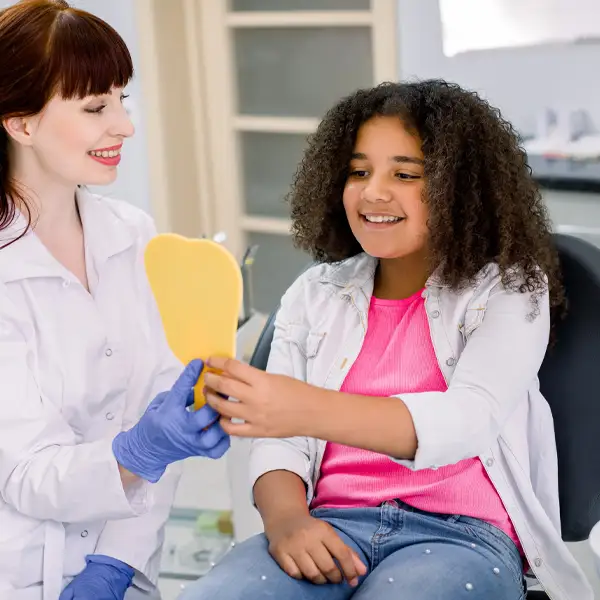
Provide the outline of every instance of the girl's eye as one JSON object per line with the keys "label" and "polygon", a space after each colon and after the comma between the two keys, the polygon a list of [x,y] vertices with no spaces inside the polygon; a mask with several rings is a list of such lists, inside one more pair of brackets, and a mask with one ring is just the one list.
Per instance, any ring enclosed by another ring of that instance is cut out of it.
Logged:
{"label": "girl's eye", "polygon": [[368,175],[368,171],[361,169],[356,169],[350,172],[350,177],[364,178]]}
{"label": "girl's eye", "polygon": [[396,176],[398,179],[405,180],[413,180],[420,179],[420,176],[406,173],[397,173]]}

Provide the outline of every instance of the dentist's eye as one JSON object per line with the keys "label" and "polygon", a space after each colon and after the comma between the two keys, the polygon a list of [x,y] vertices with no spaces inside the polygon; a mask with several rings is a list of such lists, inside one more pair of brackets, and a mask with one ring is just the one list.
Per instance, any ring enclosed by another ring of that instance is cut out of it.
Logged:
{"label": "dentist's eye", "polygon": [[128,99],[129,95],[130,94],[121,94],[120,98],[122,103],[127,97]]}
{"label": "dentist's eye", "polygon": [[103,105],[95,108],[88,108],[84,109],[85,111],[86,112],[92,114],[98,114],[102,112],[102,111],[106,106],[107,105]]}

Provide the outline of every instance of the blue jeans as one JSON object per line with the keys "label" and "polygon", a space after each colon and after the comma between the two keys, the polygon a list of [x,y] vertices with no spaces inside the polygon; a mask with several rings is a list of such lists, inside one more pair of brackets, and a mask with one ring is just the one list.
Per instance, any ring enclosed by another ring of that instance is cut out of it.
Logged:
{"label": "blue jeans", "polygon": [[376,508],[318,509],[311,513],[332,525],[344,542],[356,551],[368,570],[356,589],[346,583],[317,585],[305,580],[299,581],[287,575],[269,555],[267,538],[261,534],[238,545],[207,575],[186,589],[178,600],[347,600],[519,600],[523,600],[525,593],[522,559],[514,543],[504,532],[480,520],[456,515],[440,515],[417,510],[395,500]]}

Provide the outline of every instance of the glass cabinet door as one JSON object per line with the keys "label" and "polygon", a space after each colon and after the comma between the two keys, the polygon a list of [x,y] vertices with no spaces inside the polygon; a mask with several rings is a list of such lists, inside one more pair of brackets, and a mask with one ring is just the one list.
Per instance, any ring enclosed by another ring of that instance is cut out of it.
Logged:
{"label": "glass cabinet door", "polygon": [[252,272],[255,308],[262,312],[269,312],[276,308],[282,295],[311,258],[294,248],[289,233],[289,209],[284,200],[306,145],[307,136],[313,132],[326,111],[338,100],[359,88],[372,86],[382,80],[397,80],[395,0],[230,0],[224,5],[218,2],[202,2],[204,49],[216,58],[207,65],[206,90],[215,98],[208,112],[216,144],[212,155],[218,196],[216,220],[219,230],[226,231],[231,249],[241,256],[248,244],[259,244]]}

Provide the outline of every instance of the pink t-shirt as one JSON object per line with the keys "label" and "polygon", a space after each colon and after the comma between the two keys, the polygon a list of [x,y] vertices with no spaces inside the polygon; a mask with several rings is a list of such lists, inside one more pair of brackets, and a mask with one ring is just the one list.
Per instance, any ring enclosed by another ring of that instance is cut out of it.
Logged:
{"label": "pink t-shirt", "polygon": [[[387,500],[399,499],[415,508],[434,513],[459,514],[484,520],[506,532],[521,549],[515,530],[499,496],[478,458],[467,459],[453,465],[414,472],[381,454],[332,443],[327,443],[312,508],[374,507]],[[348,393],[382,397],[430,391],[445,391],[447,386],[438,364],[431,339],[429,326],[422,296],[420,292],[404,300],[384,300],[373,297],[370,305],[368,328],[361,352],[348,374],[341,389]]]}

